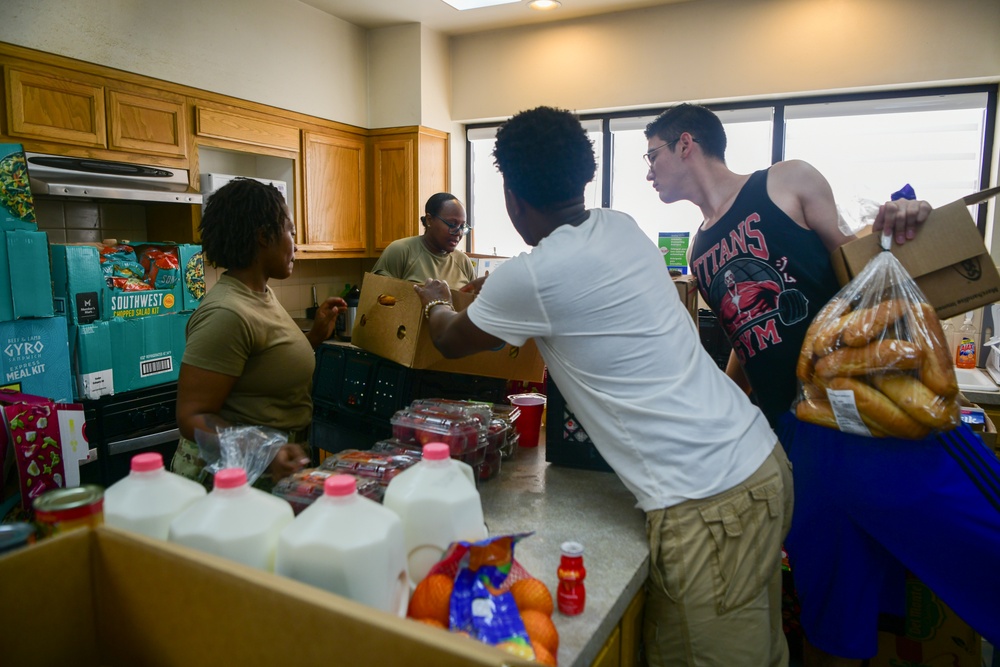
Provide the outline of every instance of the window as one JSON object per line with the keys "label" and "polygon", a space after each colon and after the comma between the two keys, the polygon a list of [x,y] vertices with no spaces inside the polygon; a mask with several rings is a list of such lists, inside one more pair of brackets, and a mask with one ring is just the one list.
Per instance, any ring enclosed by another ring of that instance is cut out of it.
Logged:
{"label": "window", "polygon": [[[989,180],[989,162],[997,101],[997,85],[960,87],[899,93],[843,95],[824,98],[800,98],[758,103],[710,106],[720,117],[728,134],[727,165],[736,172],[749,173],[769,166],[776,159],[801,159],[810,162],[829,180],[841,213],[851,232],[869,221],[875,206],[909,182],[919,197],[939,206],[982,188]],[[587,207],[609,206],[630,214],[655,243],[660,232],[695,232],[703,219],[698,208],[686,201],[663,205],[646,179],[648,171],[641,155],[648,149],[643,129],[662,109],[631,114],[615,113],[587,116],[583,122],[594,142],[599,174],[587,189]],[[491,154],[497,126],[468,128],[470,175],[469,181],[470,217],[475,226],[472,251],[487,254],[512,255],[528,249],[514,230],[505,212],[501,178],[493,165]],[[610,135],[611,155],[603,156],[603,127]],[[601,182],[610,183],[609,193],[601,193]]]}
{"label": "window", "polygon": [[[497,127],[468,129],[470,174],[469,185],[469,216],[474,225],[470,241],[470,252],[509,257],[531,250],[514,228],[507,214],[504,197],[502,176],[494,165],[492,153],[494,146]],[[601,207],[602,197],[601,178],[603,159],[603,141],[602,122],[598,121],[583,121],[584,127],[594,144],[597,168],[594,180],[586,187],[584,195],[587,208]]]}

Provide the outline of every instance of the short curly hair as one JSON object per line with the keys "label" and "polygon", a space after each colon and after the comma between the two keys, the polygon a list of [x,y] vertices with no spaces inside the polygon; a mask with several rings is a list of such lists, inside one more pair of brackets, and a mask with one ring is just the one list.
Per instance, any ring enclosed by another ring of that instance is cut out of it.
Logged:
{"label": "short curly hair", "polygon": [[503,176],[506,187],[533,206],[543,211],[550,210],[563,203],[582,196],[586,186],[593,179],[596,172],[596,161],[592,142],[575,115],[566,110],[542,106],[515,114],[499,128],[493,153],[494,163]]}
{"label": "short curly hair", "polygon": [[237,178],[222,187],[209,197],[199,228],[204,259],[214,266],[230,269],[242,269],[251,265],[258,254],[258,233],[263,233],[264,238],[271,241],[277,240],[284,231],[284,223],[288,216],[285,200],[279,190],[272,185],[248,178]]}

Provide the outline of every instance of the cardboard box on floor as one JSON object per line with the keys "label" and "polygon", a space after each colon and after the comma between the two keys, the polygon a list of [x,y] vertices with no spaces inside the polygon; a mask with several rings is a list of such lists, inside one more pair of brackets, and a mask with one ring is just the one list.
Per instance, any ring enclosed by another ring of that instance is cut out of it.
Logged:
{"label": "cardboard box on floor", "polygon": [[[411,368],[484,376],[512,380],[540,381],[543,376],[544,362],[534,342],[530,340],[520,348],[508,345],[496,350],[485,351],[459,359],[445,359],[433,344],[423,314],[423,306],[411,282],[369,273],[364,276],[351,342],[358,347]],[[452,290],[452,302],[459,312],[469,306],[474,297],[470,294]],[[391,306],[379,302],[379,296],[392,296],[395,300]]]}
{"label": "cardboard box on floor", "polygon": [[869,661],[869,667],[936,667],[943,665],[950,667],[982,667],[982,638],[936,596],[927,586],[910,574],[906,582],[906,614],[902,621],[902,632],[898,634],[885,631],[878,632],[878,654]]}
{"label": "cardboard box on floor", "polygon": [[[934,209],[914,239],[901,246],[893,243],[891,251],[902,263],[936,311],[940,319],[949,318],[1000,300],[1000,276],[968,210],[969,206],[985,201],[1000,193],[1000,187],[994,187],[971,195],[947,205]],[[878,235],[870,234],[842,246],[832,254],[833,267],[841,284],[845,284],[860,272],[869,261],[881,251]]]}
{"label": "cardboard box on floor", "polygon": [[531,665],[501,650],[412,620],[402,619],[307,585],[200,552],[107,527],[72,531],[0,557],[0,641],[4,665],[74,665],[78,667],[152,665],[193,667],[200,665],[379,665],[383,667],[446,667]]}

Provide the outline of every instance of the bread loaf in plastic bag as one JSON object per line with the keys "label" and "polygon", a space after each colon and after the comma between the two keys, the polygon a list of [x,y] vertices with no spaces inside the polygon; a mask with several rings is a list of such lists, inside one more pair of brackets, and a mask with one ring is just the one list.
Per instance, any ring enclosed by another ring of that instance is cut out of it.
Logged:
{"label": "bread loaf in plastic bag", "polygon": [[799,395],[794,408],[798,419],[851,433],[869,436],[921,439],[933,433],[951,430],[959,424],[958,384],[947,344],[937,314],[898,260],[889,252],[881,252],[816,315],[806,334],[797,367]]}

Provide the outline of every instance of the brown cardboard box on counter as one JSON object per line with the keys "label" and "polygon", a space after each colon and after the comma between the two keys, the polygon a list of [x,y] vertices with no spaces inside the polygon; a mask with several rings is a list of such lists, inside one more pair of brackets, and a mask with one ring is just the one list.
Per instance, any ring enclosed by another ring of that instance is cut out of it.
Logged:
{"label": "brown cardboard box on counter", "polygon": [[[484,376],[513,380],[542,381],[544,362],[534,342],[530,340],[520,348],[508,345],[496,350],[485,351],[459,359],[445,359],[434,346],[423,316],[423,306],[411,282],[369,273],[365,273],[351,343],[356,346],[382,357],[411,368]],[[473,295],[452,289],[452,299],[455,309],[461,311],[473,301]]]}
{"label": "brown cardboard box on counter", "polygon": [[432,665],[439,667],[530,665],[502,650],[410,620],[400,618],[305,584],[191,549],[104,526],[96,529],[77,529],[0,557],[0,641],[4,665],[74,665],[79,667],[151,665],[378,665],[389,667]]}
{"label": "brown cardboard box on counter", "polygon": [[[949,318],[1000,300],[1000,276],[968,210],[969,206],[985,201],[1000,193],[1000,187],[993,187],[933,210],[915,238],[901,246],[893,243],[891,251],[901,262],[942,319]],[[845,284],[860,272],[871,259],[881,251],[878,236],[870,234],[842,246],[831,255],[834,269],[841,284]]]}
{"label": "brown cardboard box on counter", "polygon": [[698,300],[699,294],[698,289],[697,278],[690,274],[673,277],[673,282],[678,291],[682,303],[697,324],[699,320],[698,309],[699,311]]}

